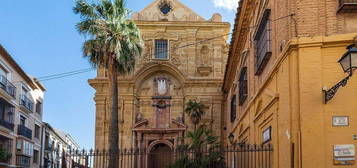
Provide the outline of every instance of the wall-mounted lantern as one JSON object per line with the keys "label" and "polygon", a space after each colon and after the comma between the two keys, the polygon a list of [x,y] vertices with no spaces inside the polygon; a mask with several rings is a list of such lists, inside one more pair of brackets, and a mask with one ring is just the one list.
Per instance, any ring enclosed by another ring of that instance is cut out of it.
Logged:
{"label": "wall-mounted lantern", "polygon": [[228,137],[228,139],[231,145],[234,145],[235,144],[234,140],[234,136],[233,133],[230,133]]}
{"label": "wall-mounted lantern", "polygon": [[330,89],[323,89],[325,96],[325,104],[327,104],[334,96],[337,92],[340,87],[345,87],[349,79],[353,74],[353,72],[356,68],[357,70],[357,49],[355,45],[356,44],[354,44],[347,47],[348,51],[344,54],[338,62],[339,62],[341,66],[345,73],[348,73],[348,76],[346,77],[337,84]]}

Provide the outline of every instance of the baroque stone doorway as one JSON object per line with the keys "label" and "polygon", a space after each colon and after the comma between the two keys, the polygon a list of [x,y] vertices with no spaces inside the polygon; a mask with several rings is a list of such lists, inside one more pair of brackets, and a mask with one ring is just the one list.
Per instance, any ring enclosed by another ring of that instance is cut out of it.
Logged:
{"label": "baroque stone doorway", "polygon": [[157,144],[151,149],[149,157],[148,168],[166,168],[168,167],[172,160],[172,149],[167,145],[163,143],[158,143],[160,144]]}

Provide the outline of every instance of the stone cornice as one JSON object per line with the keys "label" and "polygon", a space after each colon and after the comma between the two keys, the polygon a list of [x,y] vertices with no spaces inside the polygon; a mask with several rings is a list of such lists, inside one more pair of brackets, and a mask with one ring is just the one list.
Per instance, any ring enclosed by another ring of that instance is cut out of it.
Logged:
{"label": "stone cornice", "polygon": [[153,27],[151,26],[158,27],[168,26],[179,27],[186,27],[184,28],[191,27],[218,27],[225,28],[229,29],[230,25],[230,23],[228,22],[219,22],[201,21],[176,21],[172,22],[168,21],[163,22],[161,21],[135,21],[138,27],[148,26]]}

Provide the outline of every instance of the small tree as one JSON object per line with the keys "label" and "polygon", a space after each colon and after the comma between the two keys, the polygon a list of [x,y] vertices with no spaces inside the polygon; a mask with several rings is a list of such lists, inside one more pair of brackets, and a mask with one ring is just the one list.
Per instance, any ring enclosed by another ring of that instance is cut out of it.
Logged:
{"label": "small tree", "polygon": [[[188,140],[188,144],[178,146],[178,159],[168,168],[205,168],[209,167],[220,168],[224,168],[225,164],[223,154],[220,148],[220,144],[218,140],[218,137],[213,135],[212,131],[205,126],[201,125],[196,129],[202,118],[205,113],[204,110],[204,105],[194,100],[187,101],[185,112],[189,115],[191,121],[194,125],[194,131],[188,131],[186,136],[184,138]],[[191,153],[194,155],[189,155]]]}
{"label": "small tree", "polygon": [[194,130],[196,130],[197,125],[198,125],[202,118],[202,117],[205,113],[204,108],[205,106],[199,102],[198,102],[195,100],[190,100],[186,103],[186,107],[185,111],[188,115],[191,121],[194,125]]}
{"label": "small tree", "polygon": [[[213,135],[212,130],[208,129],[204,126],[201,125],[199,128],[194,131],[189,131],[185,138],[191,143],[187,144],[178,146],[178,160],[168,167],[171,168],[205,168],[209,167],[220,168],[224,168],[225,164],[223,154],[220,148],[220,144],[218,141],[218,137]],[[193,152],[193,155],[187,155]]]}
{"label": "small tree", "polygon": [[0,148],[0,162],[8,162],[9,160],[12,156],[12,154],[8,152],[4,149]]}

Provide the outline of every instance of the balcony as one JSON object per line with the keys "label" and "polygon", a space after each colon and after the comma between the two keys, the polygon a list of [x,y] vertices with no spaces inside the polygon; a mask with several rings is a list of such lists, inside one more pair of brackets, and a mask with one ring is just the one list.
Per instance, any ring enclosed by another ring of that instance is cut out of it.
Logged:
{"label": "balcony", "polygon": [[0,75],[0,88],[6,92],[8,94],[14,98],[15,98],[16,94],[16,87],[9,81],[8,81],[6,77],[2,75]]}
{"label": "balcony", "polygon": [[14,117],[14,106],[7,102],[5,99],[1,98],[0,99],[0,126],[4,127],[9,130],[12,131],[14,131],[14,123],[13,125]]}
{"label": "balcony", "polygon": [[351,12],[357,12],[357,0],[339,0],[339,8],[338,12],[348,13]]}
{"label": "balcony", "polygon": [[12,152],[11,154],[12,148],[12,139],[10,139],[7,137],[0,135],[0,147],[1,145],[0,152],[0,166],[1,168],[5,166],[5,167],[9,165],[11,162]]}
{"label": "balcony", "polygon": [[29,168],[31,165],[31,158],[27,156],[17,155],[16,158],[16,162],[17,166],[19,166],[25,168]]}
{"label": "balcony", "polygon": [[10,122],[5,120],[6,119],[1,119],[0,117],[0,125],[10,130],[10,131],[14,131],[14,124]]}
{"label": "balcony", "polygon": [[24,107],[31,112],[33,112],[34,102],[31,100],[25,95],[21,95],[20,100],[20,105]]}
{"label": "balcony", "polygon": [[25,137],[29,139],[32,139],[32,130],[23,125],[18,125],[18,135],[24,136]]}

